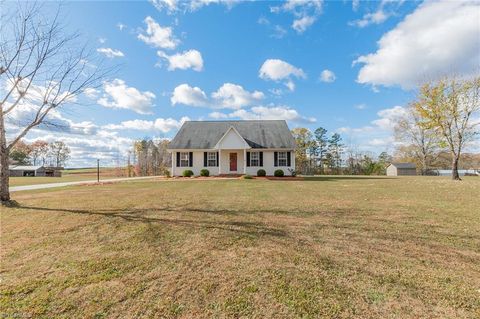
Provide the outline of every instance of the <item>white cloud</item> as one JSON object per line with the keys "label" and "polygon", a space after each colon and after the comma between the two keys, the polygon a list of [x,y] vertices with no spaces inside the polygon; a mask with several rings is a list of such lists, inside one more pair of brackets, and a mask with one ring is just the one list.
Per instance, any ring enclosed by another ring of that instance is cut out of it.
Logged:
{"label": "white cloud", "polygon": [[200,107],[204,106],[208,106],[209,102],[207,97],[204,91],[203,91],[198,87],[192,87],[187,84],[181,84],[175,88],[172,95],[171,100],[172,105],[181,104],[192,106]]}
{"label": "white cloud", "polygon": [[225,83],[215,92],[213,92],[211,96],[216,100],[216,104],[219,107],[238,109],[252,104],[264,98],[264,94],[259,91],[249,92],[245,90],[242,86],[230,83]]}
{"label": "white cloud", "polygon": [[94,88],[86,88],[84,91],[84,93],[87,97],[91,99],[95,99],[98,98],[100,91]]}
{"label": "white cloud", "polygon": [[98,38],[98,42],[102,44],[104,44],[107,40],[107,39],[103,37],[99,37],[101,38]]}
{"label": "white cloud", "polygon": [[354,108],[359,110],[363,110],[367,108],[367,105],[363,103],[362,104],[358,104],[354,105]]}
{"label": "white cloud", "polygon": [[278,39],[280,39],[284,37],[287,33],[287,30],[286,30],[282,27],[280,25],[276,25],[272,27],[273,34],[272,32],[271,37]]}
{"label": "white cloud", "polygon": [[304,32],[316,21],[316,17],[310,16],[304,16],[300,18],[294,20],[292,24],[292,28],[299,33],[303,33]]}
{"label": "white cloud", "polygon": [[116,24],[118,25],[116,25],[119,30],[122,31],[127,27],[126,25],[120,22],[118,23]]}
{"label": "white cloud", "polygon": [[106,57],[111,58],[120,57],[124,57],[124,53],[119,50],[117,50],[110,48],[99,48],[98,47],[97,52],[104,54]]}
{"label": "white cloud", "polygon": [[[396,11],[404,2],[404,0],[398,0],[400,1],[392,0],[383,0],[378,2],[378,6],[375,11],[366,12],[361,19],[355,20],[348,23],[349,25],[354,26],[361,28],[374,24],[380,24],[386,21],[389,17],[394,16]],[[359,6],[359,1],[356,2],[358,3],[352,2],[352,9],[356,12]]]}
{"label": "white cloud", "polygon": [[189,1],[167,0],[150,0],[151,3],[160,11],[166,10],[168,14],[174,13],[180,10],[183,11],[188,11],[192,12],[198,10],[203,7],[213,4],[221,4],[225,5],[229,10],[237,3],[242,0],[193,0]]}
{"label": "white cloud", "polygon": [[[373,151],[383,148],[382,150],[395,146],[395,142],[393,138],[393,129],[398,119],[406,114],[406,108],[399,106],[394,106],[394,107],[381,110],[377,112],[377,118],[371,121],[368,125],[356,128],[348,127],[341,127],[335,131],[342,134],[346,134],[349,140],[355,140],[353,142],[358,145],[363,149]],[[361,107],[364,104],[360,104]]]}
{"label": "white cloud", "polygon": [[119,124],[112,124],[106,125],[102,128],[109,130],[133,130],[149,132],[153,132],[158,131],[158,132],[167,133],[173,130],[179,129],[184,122],[191,120],[187,117],[182,117],[179,121],[171,118],[163,119],[165,118],[158,118],[154,121],[144,120],[135,119],[135,120],[124,121]]}
{"label": "white cloud", "polygon": [[211,118],[216,119],[223,119],[228,118],[228,115],[227,114],[216,111],[209,114],[210,119]]}
{"label": "white cloud", "polygon": [[378,127],[383,130],[391,130],[395,125],[395,124],[398,120],[400,118],[406,115],[406,109],[400,106],[396,106],[392,108],[380,110],[377,114],[380,118],[371,122]]}
{"label": "white cloud", "polygon": [[148,44],[158,48],[167,49],[174,49],[178,45],[180,41],[174,37],[172,27],[163,27],[158,24],[152,17],[147,16],[144,21],[147,26],[147,29],[138,35],[138,39]]}
{"label": "white cloud", "polygon": [[181,53],[177,53],[172,55],[169,55],[162,51],[158,51],[157,54],[160,58],[166,59],[169,63],[168,70],[172,71],[176,69],[180,69],[185,70],[190,68],[198,72],[203,70],[203,61],[202,56],[200,52],[196,50],[189,50]]}
{"label": "white cloud", "polygon": [[357,82],[365,84],[391,86],[398,85],[405,89],[411,89],[423,81],[437,78],[453,72],[457,75],[464,76],[470,76],[478,72],[480,55],[480,38],[478,34],[478,13],[480,9],[480,3],[472,1],[438,1],[423,3],[392,30],[382,36],[378,43],[378,50],[374,53],[360,56],[353,64],[363,64],[357,78]]}
{"label": "white cloud", "polygon": [[225,5],[228,9],[230,9],[236,4],[240,2],[242,0],[191,0],[189,6],[189,10],[191,11],[195,11],[205,6],[207,6],[211,4],[221,4]]}
{"label": "white cloud", "polygon": [[267,26],[270,31],[272,32],[270,36],[270,37],[274,38],[279,39],[283,38],[287,33],[287,29],[286,31],[282,26],[278,25],[272,25],[268,19],[264,17],[260,17],[257,21],[258,24]]}
{"label": "white cloud", "polygon": [[127,86],[124,80],[116,79],[110,82],[105,82],[103,86],[105,93],[97,102],[99,104],[105,107],[123,109],[129,109],[140,114],[150,114],[153,106],[153,101],[156,97],[154,93],[147,91],[142,92],[135,88]]}
{"label": "white cloud", "polygon": [[304,32],[315,22],[322,11],[323,0],[287,0],[283,5],[279,6],[274,6],[270,8],[271,12],[276,13],[285,12],[293,14],[294,20],[292,24],[292,28],[300,34]]}
{"label": "white cloud", "polygon": [[353,0],[352,3],[352,9],[353,11],[357,11],[359,7],[360,3],[360,0]]}
{"label": "white cloud", "polygon": [[260,68],[259,73],[259,77],[265,80],[281,81],[283,80],[285,85],[292,91],[294,90],[295,86],[291,78],[293,77],[302,78],[306,78],[306,75],[303,70],[292,65],[282,60],[278,59],[267,59]]}
{"label": "white cloud", "polygon": [[181,84],[174,89],[171,99],[172,105],[180,104],[198,107],[209,107],[214,109],[223,108],[237,109],[254,104],[261,100],[265,97],[263,92],[257,91],[249,92],[239,85],[231,83],[225,83],[216,91],[211,93],[211,99],[209,99],[206,93],[198,87],[193,87],[187,84]]}
{"label": "white cloud", "polygon": [[326,69],[322,71],[320,75],[320,81],[328,83],[334,82],[336,79],[335,73],[330,70]]}
{"label": "white cloud", "polygon": [[389,16],[388,14],[384,12],[384,10],[380,8],[376,11],[372,13],[366,13],[361,19],[350,22],[349,25],[357,26],[358,27],[363,28],[371,24],[380,24],[387,20]]}
{"label": "white cloud", "polygon": [[251,110],[240,109],[228,114],[217,112],[210,113],[209,116],[216,119],[235,118],[239,118],[243,120],[284,120],[296,122],[308,123],[312,123],[316,122],[316,119],[312,117],[305,117],[300,115],[297,111],[286,106],[257,106],[250,109]]}
{"label": "white cloud", "polygon": [[178,10],[178,1],[176,0],[150,0],[148,1],[158,9],[156,10],[163,11],[163,9],[166,9],[168,13],[172,13]]}
{"label": "white cloud", "polygon": [[263,25],[270,25],[270,21],[266,18],[264,17],[260,17],[257,21],[258,24]]}

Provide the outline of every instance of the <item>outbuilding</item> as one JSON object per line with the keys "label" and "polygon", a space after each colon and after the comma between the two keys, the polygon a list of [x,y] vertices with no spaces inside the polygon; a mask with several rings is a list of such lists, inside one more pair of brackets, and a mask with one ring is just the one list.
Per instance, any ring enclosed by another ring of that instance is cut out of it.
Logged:
{"label": "outbuilding", "polygon": [[42,177],[61,177],[61,171],[64,167],[50,167],[40,166],[18,165],[10,165],[9,169],[11,177],[37,177],[35,176]]}
{"label": "outbuilding", "polygon": [[417,175],[416,167],[416,163],[391,163],[387,168],[386,170],[387,176],[413,176]]}

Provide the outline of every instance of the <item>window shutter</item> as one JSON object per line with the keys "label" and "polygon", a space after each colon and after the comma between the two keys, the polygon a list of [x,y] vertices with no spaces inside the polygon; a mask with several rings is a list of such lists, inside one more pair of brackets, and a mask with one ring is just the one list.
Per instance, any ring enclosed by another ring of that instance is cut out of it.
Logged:
{"label": "window shutter", "polygon": [[291,152],[287,152],[287,166],[291,166]]}
{"label": "window shutter", "polygon": [[250,167],[250,152],[247,152],[246,155],[246,166],[249,167]]}
{"label": "window shutter", "polygon": [[193,152],[189,152],[189,167],[193,167]]}
{"label": "window shutter", "polygon": [[176,152],[176,167],[180,167],[180,152]]}
{"label": "window shutter", "polygon": [[274,152],[274,166],[277,167],[278,165],[278,152]]}
{"label": "window shutter", "polygon": [[217,152],[216,155],[216,165],[218,168],[219,164],[219,152]]}
{"label": "window shutter", "polygon": [[204,167],[207,167],[208,163],[207,158],[207,154],[209,153],[205,152],[204,153]]}
{"label": "window shutter", "polygon": [[260,161],[259,166],[262,167],[263,167],[263,152],[259,152],[259,163]]}

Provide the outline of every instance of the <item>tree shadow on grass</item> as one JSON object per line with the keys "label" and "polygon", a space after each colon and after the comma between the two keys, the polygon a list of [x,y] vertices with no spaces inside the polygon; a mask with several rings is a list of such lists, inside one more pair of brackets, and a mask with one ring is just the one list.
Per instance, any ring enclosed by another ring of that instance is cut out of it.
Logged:
{"label": "tree shadow on grass", "polygon": [[87,215],[91,215],[109,218],[119,218],[128,222],[138,222],[150,224],[159,223],[174,225],[179,226],[222,230],[250,235],[261,236],[287,237],[288,233],[282,229],[273,227],[269,227],[260,222],[232,221],[222,221],[195,219],[163,218],[150,215],[147,213],[160,212],[174,212],[178,213],[189,212],[226,214],[237,213],[242,213],[239,211],[227,211],[222,209],[216,210],[184,208],[177,209],[167,208],[146,208],[95,210],[54,208],[26,206],[17,205],[16,208],[26,210],[30,210]]}

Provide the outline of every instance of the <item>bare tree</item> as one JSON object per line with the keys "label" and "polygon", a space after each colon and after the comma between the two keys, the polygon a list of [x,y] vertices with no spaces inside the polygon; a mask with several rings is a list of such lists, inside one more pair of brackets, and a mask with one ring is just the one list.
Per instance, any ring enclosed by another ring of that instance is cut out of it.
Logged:
{"label": "bare tree", "polygon": [[52,142],[49,146],[49,154],[51,158],[51,164],[55,165],[57,167],[64,166],[69,158],[70,158],[70,150],[69,148],[64,142],[60,141],[54,141],[56,142]]}
{"label": "bare tree", "polygon": [[[50,21],[38,4],[23,3],[19,2],[12,12],[5,13],[0,24],[0,78],[4,91],[0,98],[0,202],[10,201],[8,160],[10,149],[33,128],[42,125],[56,125],[47,117],[53,110],[58,109],[66,104],[75,102],[76,97],[89,87],[97,87],[108,72],[98,67],[92,67],[89,60],[90,55],[85,48],[77,45],[79,38],[79,34],[64,34],[65,29],[59,21],[60,17],[60,8]],[[10,120],[14,122],[19,131],[9,132],[8,141],[5,123]],[[20,119],[14,117],[15,110],[21,110],[28,111],[29,117]],[[4,2],[2,12],[8,11]]]}
{"label": "bare tree", "polygon": [[422,175],[425,175],[435,159],[440,147],[440,138],[434,129],[424,126],[420,115],[414,107],[410,104],[405,115],[398,118],[397,122],[394,128],[395,140],[404,144],[397,149],[399,151],[405,150],[406,145],[408,150],[412,154],[415,160],[421,167],[421,171]]}
{"label": "bare tree", "polygon": [[471,120],[480,110],[480,77],[477,78],[470,80],[443,79],[434,84],[428,83],[421,87],[418,100],[413,105],[422,119],[422,125],[426,128],[435,130],[442,138],[451,153],[452,169],[452,179],[459,180],[458,167],[460,157],[465,145],[473,139],[478,133],[478,124]]}
{"label": "bare tree", "polygon": [[29,156],[34,166],[40,163],[40,159],[41,161],[44,166],[48,153],[49,146],[48,142],[41,140],[37,140],[31,144],[31,147],[32,151],[31,151]]}

